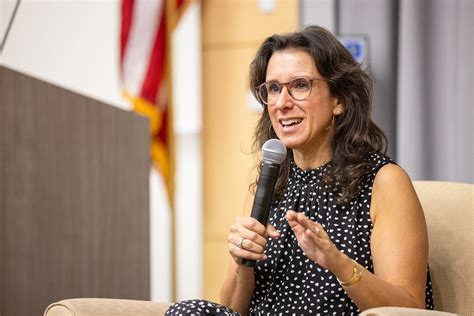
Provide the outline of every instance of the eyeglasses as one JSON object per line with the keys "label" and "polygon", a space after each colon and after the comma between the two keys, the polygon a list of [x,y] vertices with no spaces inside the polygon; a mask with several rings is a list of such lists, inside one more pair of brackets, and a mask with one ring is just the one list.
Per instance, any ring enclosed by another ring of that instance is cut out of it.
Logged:
{"label": "eyeglasses", "polygon": [[281,83],[275,81],[271,81],[263,83],[257,87],[258,94],[262,102],[267,105],[271,105],[275,104],[283,88],[286,87],[288,92],[292,98],[296,100],[301,101],[307,98],[311,95],[312,87],[313,83],[317,81],[323,80],[318,78],[312,78],[301,77],[290,80],[292,81]]}

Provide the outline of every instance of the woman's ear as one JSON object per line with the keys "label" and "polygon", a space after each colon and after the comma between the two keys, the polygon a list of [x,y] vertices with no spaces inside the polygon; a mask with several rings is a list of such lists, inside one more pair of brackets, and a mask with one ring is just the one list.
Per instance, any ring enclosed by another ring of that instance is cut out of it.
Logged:
{"label": "woman's ear", "polygon": [[333,115],[336,116],[340,115],[344,112],[344,108],[341,102],[337,99],[335,99],[335,102],[336,104],[333,110]]}

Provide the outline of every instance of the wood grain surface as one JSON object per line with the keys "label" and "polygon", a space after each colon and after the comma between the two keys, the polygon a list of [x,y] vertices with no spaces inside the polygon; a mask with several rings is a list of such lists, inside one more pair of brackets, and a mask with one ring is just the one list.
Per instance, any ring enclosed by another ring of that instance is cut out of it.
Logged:
{"label": "wood grain surface", "polygon": [[150,278],[149,253],[149,191],[148,124],[147,119],[0,66],[0,312],[1,316],[20,315],[41,315],[48,304],[61,299],[76,297],[98,297],[140,299],[149,299]]}

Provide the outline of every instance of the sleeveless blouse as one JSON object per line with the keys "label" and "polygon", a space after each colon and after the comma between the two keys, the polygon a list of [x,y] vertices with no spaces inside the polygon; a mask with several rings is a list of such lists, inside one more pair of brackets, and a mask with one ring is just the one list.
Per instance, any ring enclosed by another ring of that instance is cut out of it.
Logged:
{"label": "sleeveless blouse", "polygon": [[[266,260],[257,262],[255,269],[255,287],[251,302],[250,311],[252,315],[357,315],[361,312],[345,292],[333,274],[308,258],[298,245],[297,239],[284,216],[289,209],[303,213],[312,220],[320,223],[338,249],[356,261],[370,272],[374,272],[370,247],[371,235],[373,227],[370,215],[371,194],[376,173],[382,166],[393,162],[385,156],[374,153],[368,157],[373,167],[369,171],[356,196],[343,205],[335,203],[340,194],[325,184],[324,177],[330,167],[329,163],[312,170],[302,170],[292,160],[290,167],[290,175],[282,196],[272,204],[268,221],[281,233],[278,239],[269,239],[265,248]],[[224,306],[204,300],[190,300],[176,303],[168,310],[167,315],[203,314],[210,315],[240,315]],[[433,309],[432,290],[428,270],[425,300],[427,309]]]}
{"label": "sleeveless blouse", "polygon": [[[251,312],[257,315],[301,315],[305,314],[320,315],[357,315],[360,311],[345,292],[333,274],[308,258],[298,245],[296,237],[285,218],[288,209],[303,213],[312,220],[320,223],[338,249],[356,261],[370,272],[374,272],[370,247],[371,235],[373,226],[370,216],[370,209],[372,189],[376,173],[382,166],[393,162],[385,156],[373,153],[369,158],[373,165],[364,182],[360,185],[358,194],[342,206],[335,204],[339,194],[325,184],[324,176],[330,166],[329,163],[312,170],[302,170],[292,161],[289,180],[281,198],[273,203],[268,221],[280,232],[280,238],[268,240],[265,252],[268,258],[264,261],[258,261],[255,270],[255,288],[251,304]],[[428,273],[426,288],[426,308],[433,309],[431,284]]]}

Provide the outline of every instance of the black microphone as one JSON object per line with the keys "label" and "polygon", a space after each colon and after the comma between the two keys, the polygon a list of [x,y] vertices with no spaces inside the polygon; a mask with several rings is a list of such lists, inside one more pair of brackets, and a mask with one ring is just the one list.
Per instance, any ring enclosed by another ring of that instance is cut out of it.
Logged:
{"label": "black microphone", "polygon": [[[269,139],[262,145],[262,161],[260,167],[260,174],[257,183],[257,188],[250,216],[256,219],[265,226],[267,224],[274,191],[279,173],[280,165],[285,159],[287,154],[286,146],[279,139]],[[249,267],[255,267],[255,260],[243,259],[243,264]]]}

